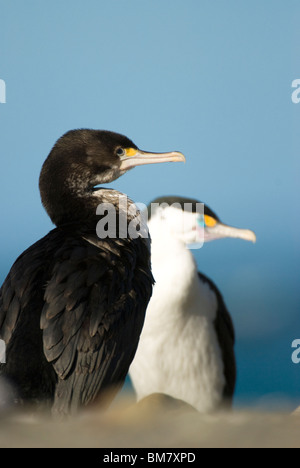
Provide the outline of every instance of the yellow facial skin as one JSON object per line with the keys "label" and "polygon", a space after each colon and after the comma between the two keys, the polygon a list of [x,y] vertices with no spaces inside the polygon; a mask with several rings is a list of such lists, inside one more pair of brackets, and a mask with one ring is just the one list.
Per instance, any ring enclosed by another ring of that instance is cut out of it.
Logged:
{"label": "yellow facial skin", "polygon": [[217,220],[207,215],[204,215],[205,226],[208,227],[215,227],[217,223]]}
{"label": "yellow facial skin", "polygon": [[128,157],[135,156],[137,152],[137,150],[133,148],[127,148],[125,149],[126,157]]}

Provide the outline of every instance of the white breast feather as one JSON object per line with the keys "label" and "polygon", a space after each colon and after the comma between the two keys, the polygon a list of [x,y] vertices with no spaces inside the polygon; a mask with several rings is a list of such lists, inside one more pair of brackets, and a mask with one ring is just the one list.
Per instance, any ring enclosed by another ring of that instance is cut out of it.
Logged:
{"label": "white breast feather", "polygon": [[[141,336],[139,346],[134,360],[130,368],[130,375],[139,400],[152,393],[161,392],[183,400],[196,408],[199,412],[206,412],[215,409],[221,401],[225,382],[221,350],[219,345],[214,327],[217,308],[217,299],[215,294],[208,285],[199,280],[196,265],[192,254],[182,245],[176,242],[171,246],[168,238],[168,246],[162,242],[157,245],[153,238],[152,251],[152,269],[156,283],[153,296],[148,306],[145,323]],[[172,254],[166,260],[166,252],[168,248]],[[153,231],[150,227],[151,236]],[[165,249],[163,253],[160,249]]]}

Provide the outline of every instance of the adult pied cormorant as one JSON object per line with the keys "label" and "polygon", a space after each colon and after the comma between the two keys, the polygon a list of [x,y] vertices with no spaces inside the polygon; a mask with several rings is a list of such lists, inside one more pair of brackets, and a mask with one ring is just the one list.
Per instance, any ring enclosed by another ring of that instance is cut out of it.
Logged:
{"label": "adult pied cormorant", "polygon": [[6,342],[6,364],[2,364],[0,372],[17,390],[18,402],[37,403],[49,401],[55,414],[68,414],[76,412],[81,405],[86,405],[109,388],[114,387],[116,391],[123,383],[136,350],[144,319],[145,311],[152,292],[153,279],[150,266],[149,238],[99,238],[95,230],[100,218],[96,213],[98,205],[105,203],[114,204],[117,214],[125,215],[126,227],[133,218],[132,202],[115,190],[96,188],[97,185],[113,181],[130,169],[139,165],[172,161],[184,161],[184,155],[176,152],[160,154],[142,152],[127,137],[111,132],[85,129],[69,131],[57,141],[44,164],[40,176],[40,190],[42,202],[50,218],[57,227],[23,253],[14,264],[1,289],[0,296],[0,338]]}
{"label": "adult pied cormorant", "polygon": [[162,393],[187,402],[201,412],[213,411],[225,403],[231,405],[236,379],[236,366],[234,348],[235,335],[232,321],[221,294],[213,282],[197,270],[197,266],[193,256],[187,245],[227,237],[235,237],[255,242],[255,235],[252,231],[239,229],[224,225],[206,205],[201,216],[197,200],[178,197],[162,197],[153,201],[149,208],[149,218],[148,225],[152,241],[151,260],[155,284],[152,297],[147,309],[145,322],[136,355],[130,367],[130,375],[138,400],[154,393]]}

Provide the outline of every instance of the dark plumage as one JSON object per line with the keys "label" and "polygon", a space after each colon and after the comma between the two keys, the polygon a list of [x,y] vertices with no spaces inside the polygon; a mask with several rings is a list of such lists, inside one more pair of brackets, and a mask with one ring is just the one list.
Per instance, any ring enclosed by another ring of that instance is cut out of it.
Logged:
{"label": "dark plumage", "polygon": [[224,377],[225,381],[223,391],[223,401],[230,405],[232,404],[236,383],[236,363],[234,347],[235,345],[235,332],[233,322],[226,306],[222,295],[213,281],[209,278],[200,272],[198,272],[199,279],[203,284],[207,283],[215,295],[217,300],[217,306],[216,317],[214,321],[214,325],[217,338],[220,348],[222,357]]}
{"label": "dark plumage", "polygon": [[[43,204],[53,222],[57,227],[23,253],[14,264],[0,291],[0,338],[6,342],[6,364],[0,365],[0,373],[10,381],[17,390],[19,403],[49,403],[54,413],[65,414],[76,412],[80,406],[86,405],[108,389],[113,388],[112,395],[122,385],[136,350],[144,319],[145,311],[152,292],[153,279],[150,267],[149,240],[144,238],[110,238],[100,239],[96,234],[96,225],[100,218],[96,214],[96,208],[100,203],[107,202],[114,204],[118,214],[119,206],[118,201],[121,194],[111,189],[95,189],[96,185],[112,181],[136,165],[158,162],[184,160],[183,156],[178,153],[170,153],[163,155],[142,153],[128,138],[111,132],[92,130],[78,130],[67,132],[54,146],[43,166],[40,178],[40,191]],[[127,207],[134,203],[127,199]],[[126,214],[127,224],[132,219]]]}

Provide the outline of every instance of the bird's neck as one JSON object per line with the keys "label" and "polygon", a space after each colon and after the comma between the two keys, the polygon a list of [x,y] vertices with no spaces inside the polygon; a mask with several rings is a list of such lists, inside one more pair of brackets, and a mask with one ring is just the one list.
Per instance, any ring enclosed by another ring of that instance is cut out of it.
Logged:
{"label": "bird's neck", "polygon": [[150,245],[148,229],[146,224],[142,219],[136,206],[133,201],[124,194],[112,189],[99,188],[93,191],[79,192],[71,191],[67,192],[62,200],[67,204],[68,208],[65,215],[62,206],[60,211],[58,206],[54,211],[55,215],[60,214],[59,222],[55,224],[60,228],[68,231],[73,230],[82,234],[87,233],[97,235],[98,239],[136,239],[143,236],[150,251]]}
{"label": "bird's neck", "polygon": [[136,239],[140,237],[144,237],[148,243],[149,241],[149,233],[147,225],[134,202],[126,195],[115,190],[101,188],[101,189],[95,191],[93,196],[96,204],[96,213],[98,220],[98,229],[105,228],[109,230],[113,237],[122,238],[128,237],[126,238]]}
{"label": "bird's neck", "polygon": [[170,287],[173,292],[173,297],[178,296],[177,299],[184,301],[186,295],[194,288],[197,283],[197,266],[192,254],[183,241],[175,237],[170,231],[165,223],[154,218],[149,220],[149,227],[151,239],[151,252],[152,270],[156,283],[156,288],[163,288]]}
{"label": "bird's neck", "polygon": [[45,209],[53,223],[58,227],[66,225],[82,223],[87,223],[95,217],[96,213],[96,204],[91,190],[85,180],[78,178],[71,177],[61,180],[61,173],[55,177],[49,178],[48,174],[42,171],[40,179],[40,190],[42,202]]}

